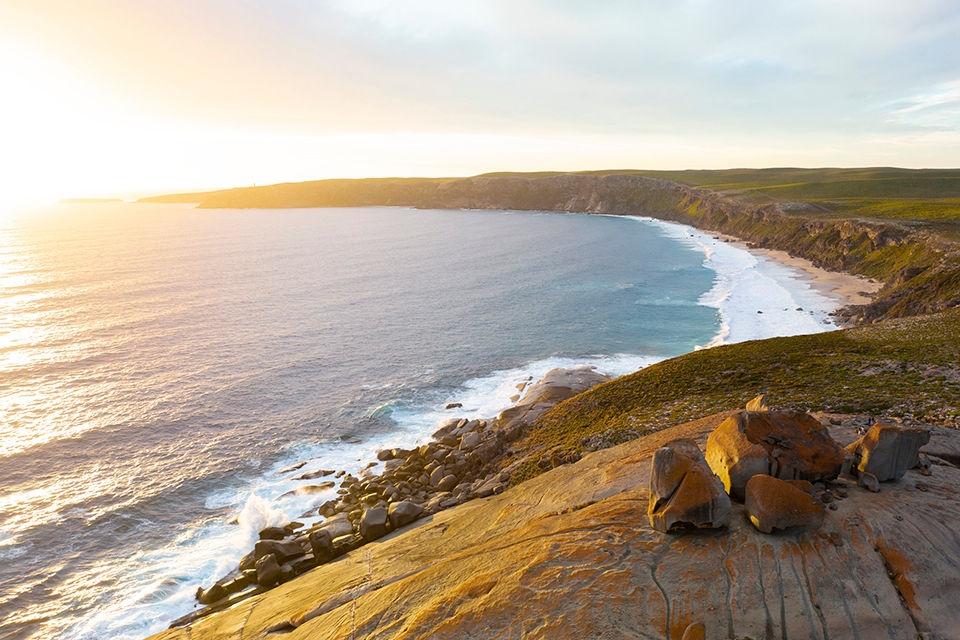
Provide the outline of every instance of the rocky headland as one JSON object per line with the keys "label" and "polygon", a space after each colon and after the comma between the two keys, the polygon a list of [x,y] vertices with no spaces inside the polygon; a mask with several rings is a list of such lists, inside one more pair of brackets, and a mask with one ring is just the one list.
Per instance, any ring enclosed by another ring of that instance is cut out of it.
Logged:
{"label": "rocky headland", "polygon": [[[663,430],[556,467],[522,484],[424,516],[275,588],[233,604],[226,610],[154,636],[159,639],[250,638],[693,638],[957,638],[960,622],[956,601],[960,580],[960,434],[952,429],[900,421],[879,424],[864,416],[814,415],[755,406],[751,410],[727,412]],[[742,470],[744,498],[728,484],[732,469]],[[879,480],[876,484],[859,481],[867,472]]]}
{"label": "rocky headland", "polygon": [[[339,498],[322,503],[316,510],[323,520],[312,527],[296,521],[262,530],[257,543],[233,571],[208,587],[199,587],[196,596],[201,609],[173,623],[178,626],[203,617],[272,588],[318,566],[331,561],[412,522],[473,499],[502,493],[509,485],[512,474],[524,457],[511,447],[550,407],[610,379],[587,366],[551,370],[540,380],[519,386],[516,405],[490,420],[451,418],[441,424],[430,442],[413,449],[380,450],[377,463],[372,463],[357,477],[344,471],[324,470],[300,476],[304,481],[326,476],[329,489],[339,483]],[[571,462],[573,457],[542,460],[545,467]],[[294,472],[299,465],[279,473]],[[375,473],[382,462],[382,471]]]}
{"label": "rocky headland", "polygon": [[[517,406],[490,420],[450,419],[419,449],[382,451],[377,466],[356,477],[329,470],[340,498],[319,506],[325,520],[309,527],[296,523],[268,530],[233,574],[197,592],[204,606],[155,638],[522,638],[960,638],[960,430],[960,258],[952,228],[910,221],[844,216],[807,202],[776,199],[744,189],[705,189],[671,177],[610,172],[593,174],[497,175],[460,179],[321,181],[190,195],[204,207],[365,206],[522,209],[653,216],[732,236],[808,259],[821,267],[867,276],[884,284],[868,304],[846,307],[841,318],[860,327],[824,334],[758,341],[695,352],[608,382],[589,371],[557,371],[525,391]],[[772,410],[760,396],[762,391],[780,405]]]}

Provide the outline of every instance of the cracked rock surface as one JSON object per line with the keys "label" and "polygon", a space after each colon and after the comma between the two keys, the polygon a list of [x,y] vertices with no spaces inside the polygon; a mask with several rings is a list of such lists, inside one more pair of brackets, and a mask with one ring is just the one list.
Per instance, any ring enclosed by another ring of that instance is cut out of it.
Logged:
{"label": "cracked rock surface", "polygon": [[[827,510],[820,528],[775,536],[760,535],[749,522],[741,505],[733,505],[729,529],[670,536],[652,530],[646,518],[651,457],[663,445],[678,438],[692,438],[702,447],[710,433],[730,412],[668,429],[625,444],[586,455],[577,463],[560,466],[509,490],[438,513],[224,611],[154,636],[156,640],[410,638],[462,639],[525,638],[682,638],[689,628],[704,638],[960,638],[960,535],[960,470],[943,457],[931,456],[930,476],[911,469],[875,495],[842,478],[837,481],[837,510]],[[960,440],[960,433],[934,427],[931,443],[946,451]],[[833,434],[844,445],[856,438]]]}

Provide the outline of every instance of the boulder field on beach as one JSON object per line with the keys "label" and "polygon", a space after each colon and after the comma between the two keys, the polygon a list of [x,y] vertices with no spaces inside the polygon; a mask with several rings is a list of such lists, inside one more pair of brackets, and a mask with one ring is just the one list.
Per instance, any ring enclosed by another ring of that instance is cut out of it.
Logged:
{"label": "boulder field on beach", "polygon": [[[508,485],[512,468],[510,444],[519,439],[538,417],[562,400],[569,398],[610,379],[587,366],[552,369],[540,381],[520,383],[517,405],[502,412],[494,421],[452,418],[442,423],[429,443],[410,449],[380,450],[378,459],[357,476],[329,470],[302,474],[299,479],[310,480],[331,475],[340,480],[339,497],[319,505],[318,512],[325,519],[309,528],[298,521],[262,530],[253,549],[240,560],[238,567],[208,587],[197,587],[196,600],[206,607],[173,622],[182,625],[275,587],[319,565],[324,564],[423,517],[474,499],[501,493]],[[332,480],[319,485],[306,485],[290,493],[308,493],[337,486]],[[293,472],[304,466],[299,463],[279,473]],[[383,471],[377,475],[371,470],[383,461]],[[456,403],[447,409],[461,408]]]}
{"label": "boulder field on beach", "polygon": [[[875,425],[857,416],[785,414],[755,406],[756,410],[721,413],[588,454],[506,490],[428,515],[265,592],[245,599],[224,610],[154,636],[161,640],[247,638],[602,638],[960,638],[960,536],[960,432],[916,423]],[[719,460],[708,441],[725,421],[743,425],[760,418],[760,428],[744,427],[743,434],[765,444],[765,465],[744,482],[744,502],[729,496],[710,459]],[[849,447],[840,468],[810,480],[802,465],[821,462],[815,448],[812,461],[784,453],[808,450],[771,426],[790,418],[808,425],[814,443]],[[671,502],[693,515],[677,511],[665,519],[654,516]],[[876,485],[859,480],[867,472],[879,480]]]}

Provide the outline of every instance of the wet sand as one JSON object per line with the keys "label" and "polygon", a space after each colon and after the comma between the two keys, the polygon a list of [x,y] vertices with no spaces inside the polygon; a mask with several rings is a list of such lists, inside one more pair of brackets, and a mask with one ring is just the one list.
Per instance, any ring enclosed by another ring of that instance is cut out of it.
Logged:
{"label": "wet sand", "polygon": [[826,295],[843,300],[845,305],[856,305],[867,304],[873,300],[874,294],[882,288],[884,283],[848,273],[831,271],[816,266],[811,262],[803,258],[792,256],[785,251],[766,249],[750,249],[753,251],[785,265],[798,270],[809,276],[812,286],[818,291]]}

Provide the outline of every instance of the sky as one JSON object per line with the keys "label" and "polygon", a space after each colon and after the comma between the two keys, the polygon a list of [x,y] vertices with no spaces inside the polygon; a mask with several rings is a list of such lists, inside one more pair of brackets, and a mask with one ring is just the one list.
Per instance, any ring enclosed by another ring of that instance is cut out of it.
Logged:
{"label": "sky", "polygon": [[68,197],[126,196],[337,177],[462,176],[494,171],[832,166],[959,167],[960,155],[960,2],[927,0],[593,0],[0,0],[0,206]]}

